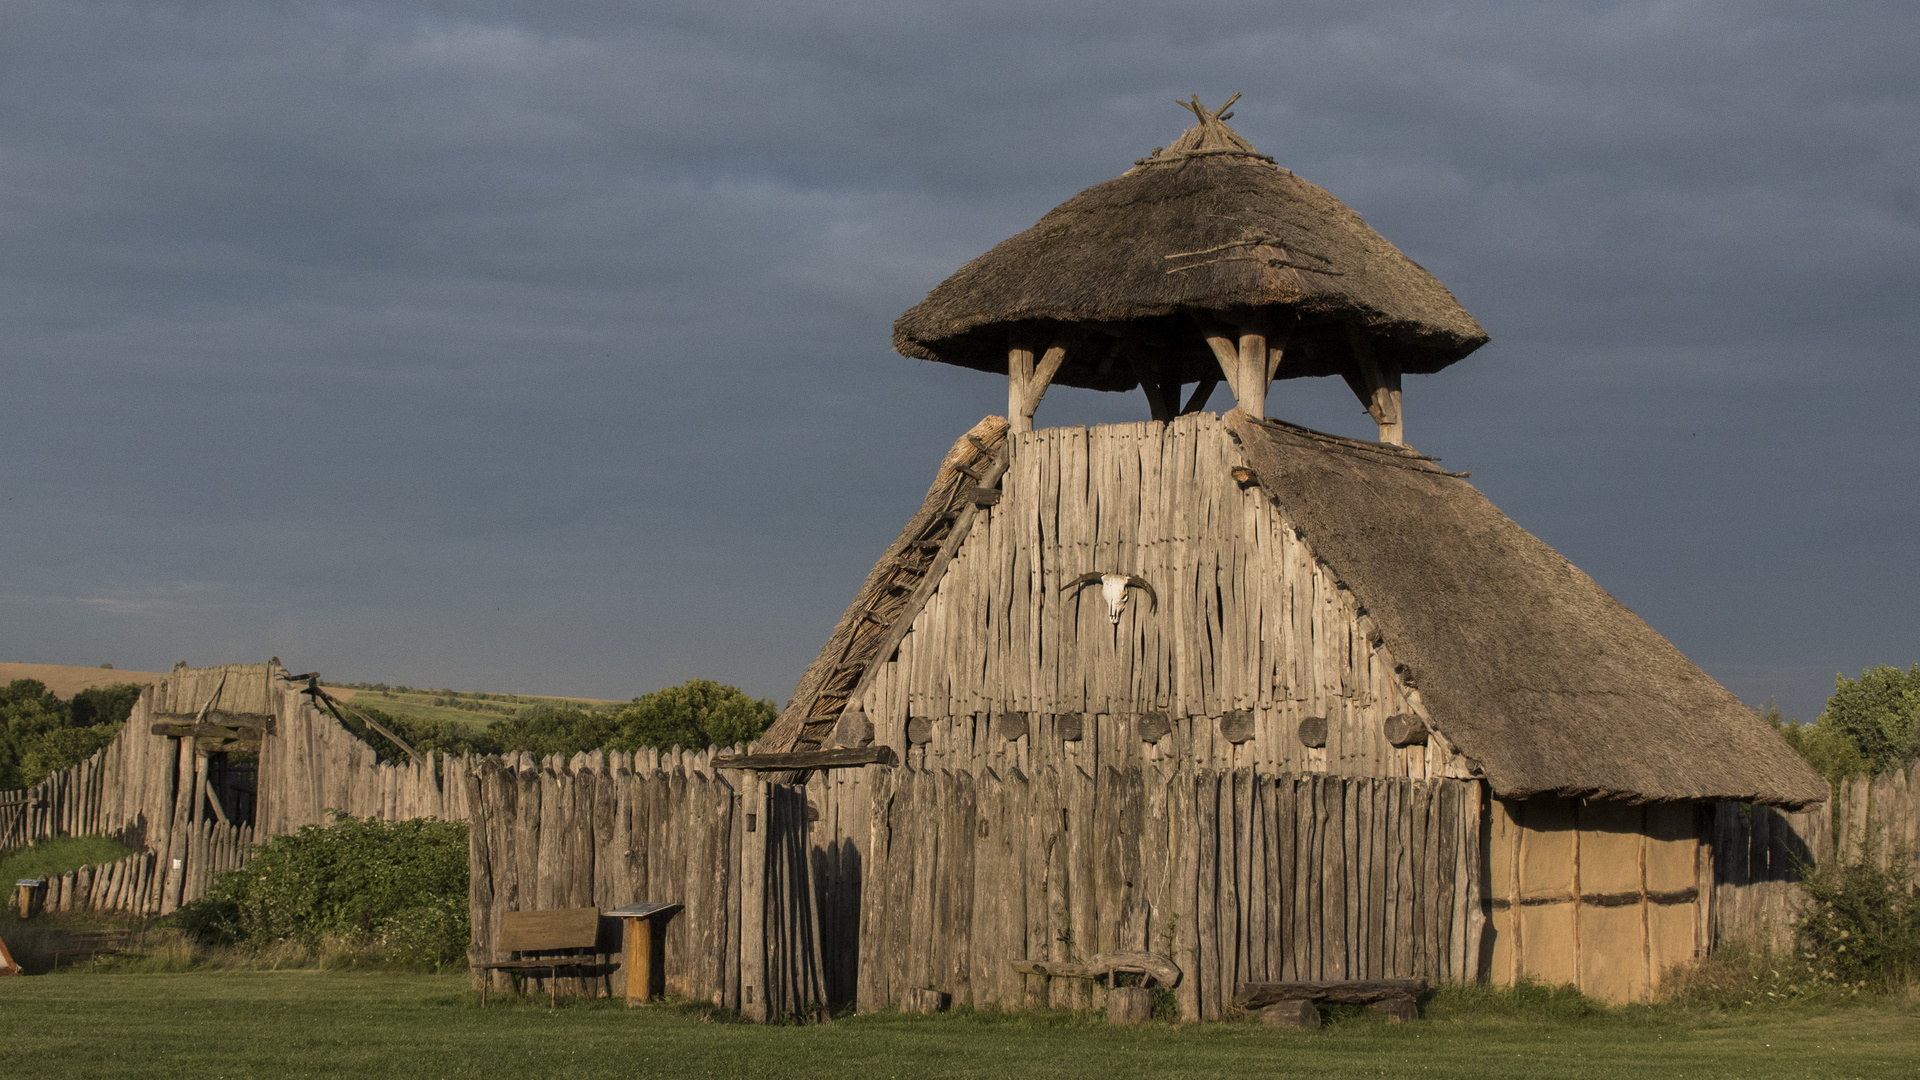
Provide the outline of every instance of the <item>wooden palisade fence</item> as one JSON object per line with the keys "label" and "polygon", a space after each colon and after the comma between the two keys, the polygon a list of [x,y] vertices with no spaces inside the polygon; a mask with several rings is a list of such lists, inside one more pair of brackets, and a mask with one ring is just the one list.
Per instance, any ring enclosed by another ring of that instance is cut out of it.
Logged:
{"label": "wooden palisade fence", "polygon": [[[345,813],[384,820],[434,816],[471,823],[473,958],[494,960],[494,929],[505,911],[655,901],[684,905],[664,926],[664,967],[673,992],[767,1019],[851,1002],[866,1010],[899,1006],[913,989],[938,988],[959,1004],[1016,1009],[1094,1005],[1088,982],[1015,973],[1012,960],[1077,961],[1102,952],[1143,950],[1171,957],[1185,975],[1175,992],[1182,1016],[1219,1017],[1239,981],[1417,976],[1446,981],[1485,977],[1487,814],[1498,810],[1477,779],[1322,776],[1255,763],[1223,769],[1188,756],[932,760],[817,771],[801,786],[777,784],[716,764],[714,751],[444,757],[385,763],[271,667],[184,669],[143,695],[125,732],[103,752],[22,792],[0,793],[0,837],[8,848],[57,835],[115,834],[139,851],[115,863],[80,869],[48,884],[47,907],[162,915],[201,895],[214,874],[245,864],[255,842]],[[1800,904],[1799,869],[1859,849],[1872,821],[1886,851],[1920,844],[1920,769],[1843,783],[1830,803],[1799,813],[1721,803],[1711,811],[1711,941],[1753,937],[1783,947]],[[252,822],[216,810],[234,804],[191,741],[153,732],[257,674],[264,736]],[[567,993],[605,994],[621,957],[610,952],[598,976],[561,979]]]}

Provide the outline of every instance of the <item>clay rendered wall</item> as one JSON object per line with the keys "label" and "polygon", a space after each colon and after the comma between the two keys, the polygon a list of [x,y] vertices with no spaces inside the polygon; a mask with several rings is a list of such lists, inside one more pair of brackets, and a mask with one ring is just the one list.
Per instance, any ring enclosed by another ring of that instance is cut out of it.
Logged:
{"label": "clay rendered wall", "polygon": [[1586,993],[1613,1002],[1649,1000],[1670,968],[1705,954],[1710,942],[1708,917],[1712,875],[1710,848],[1701,842],[1706,811],[1694,804],[1670,803],[1635,806],[1614,801],[1549,798],[1492,801],[1486,836],[1490,919],[1483,952],[1492,981],[1507,985],[1524,977],[1551,984],[1573,984]]}

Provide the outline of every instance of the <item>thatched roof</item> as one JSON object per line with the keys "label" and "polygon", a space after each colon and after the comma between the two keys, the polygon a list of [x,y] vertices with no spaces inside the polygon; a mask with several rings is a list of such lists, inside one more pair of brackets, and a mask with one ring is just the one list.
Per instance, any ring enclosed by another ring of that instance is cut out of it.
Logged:
{"label": "thatched roof", "polygon": [[1195,316],[1299,322],[1278,377],[1338,374],[1352,364],[1349,326],[1374,335],[1376,355],[1411,373],[1434,373],[1484,344],[1489,337],[1441,283],[1378,234],[1338,199],[1260,154],[1197,99],[1188,106],[1198,120],[1172,146],[1138,162],[1118,178],[1093,186],[1057,207],[1032,227],[965,265],[894,323],[894,346],[904,355],[1004,373],[1010,331],[1048,337],[1065,328],[1087,332],[1054,382],[1121,391],[1135,386],[1132,366],[1114,350],[1132,350],[1180,363],[1189,382],[1213,367],[1213,357],[1193,327]]}
{"label": "thatched roof", "polygon": [[1828,785],[1774,731],[1652,628],[1554,550],[1506,517],[1472,486],[1408,449],[1347,440],[1233,412],[1228,418],[1262,487],[1368,612],[1445,737],[1480,763],[1494,792],[1508,797],[1547,793],[1652,800],[1740,800],[1796,807],[1828,798]]}

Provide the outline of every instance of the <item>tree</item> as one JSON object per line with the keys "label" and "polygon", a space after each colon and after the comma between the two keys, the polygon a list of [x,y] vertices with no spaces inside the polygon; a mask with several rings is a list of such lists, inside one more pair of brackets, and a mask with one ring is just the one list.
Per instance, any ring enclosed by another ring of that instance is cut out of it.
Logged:
{"label": "tree", "polygon": [[57,771],[78,764],[111,742],[128,716],[142,688],[137,684],[94,688],[77,693],[71,702],[61,701],[38,680],[20,679],[0,688],[0,790],[30,787]]}
{"label": "tree", "polygon": [[730,746],[755,739],[769,727],[778,712],[770,699],[754,700],[737,688],[698,678],[677,687],[666,688],[636,698],[614,718],[619,733],[608,744],[612,749],[633,750],[641,747],[698,749],[713,746]]}
{"label": "tree", "polygon": [[1920,663],[1904,671],[1888,664],[1866,670],[1857,681],[1837,674],[1834,693],[1815,722],[1815,729],[1828,728],[1834,735],[1843,736],[1855,747],[1871,772],[1879,773],[1903,768],[1920,756]]}

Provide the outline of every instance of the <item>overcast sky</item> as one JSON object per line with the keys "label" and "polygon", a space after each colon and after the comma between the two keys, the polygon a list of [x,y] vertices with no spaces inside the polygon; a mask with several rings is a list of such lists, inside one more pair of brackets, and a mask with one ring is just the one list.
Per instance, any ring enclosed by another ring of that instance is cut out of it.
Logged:
{"label": "overcast sky", "polygon": [[[333,678],[618,698],[705,676],[783,701],[872,562],[916,506],[944,447],[982,415],[1004,410],[1004,380],[892,354],[890,321],[963,262],[1178,134],[1190,118],[1173,99],[1243,94],[1233,125],[1260,149],[1338,196],[1449,286],[1494,337],[1478,354],[1406,387],[1407,434],[1588,572],[1744,699],[1817,714],[1837,672],[1920,661],[1920,345],[1920,5],[1903,2],[1429,3],[595,3],[54,3],[8,0],[0,30],[0,660],[145,668],[279,658]],[[1373,428],[1337,379],[1279,384],[1273,415],[1356,436]],[[1055,388],[1040,409],[1042,425],[1145,419],[1144,397]]]}

